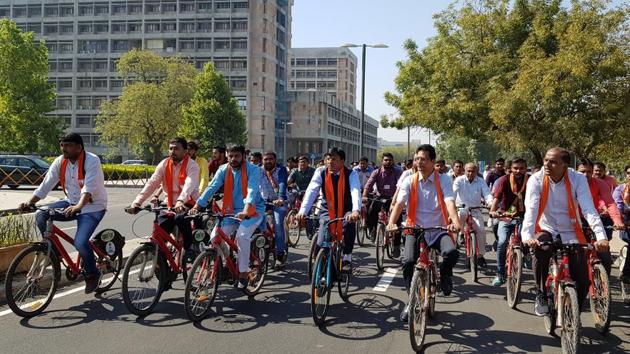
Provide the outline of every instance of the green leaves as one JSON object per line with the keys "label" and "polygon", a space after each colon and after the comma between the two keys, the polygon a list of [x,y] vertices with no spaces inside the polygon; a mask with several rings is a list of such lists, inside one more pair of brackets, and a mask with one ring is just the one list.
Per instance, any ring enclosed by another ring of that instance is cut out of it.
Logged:
{"label": "green leaves", "polygon": [[[630,100],[629,79],[630,75],[627,27],[629,11],[619,8],[608,9],[607,2],[598,0],[573,1],[570,8],[561,8],[561,1],[523,0],[511,1],[468,2],[458,9],[452,7],[434,17],[438,32],[421,51],[411,39],[404,45],[408,52],[408,59],[400,63],[395,93],[385,93],[386,101],[398,109],[401,119],[409,124],[425,127],[445,136],[456,135],[474,139],[488,139],[504,148],[529,150],[537,160],[545,149],[558,145],[571,149],[580,157],[592,155],[594,151],[602,151],[602,147],[620,144],[630,133],[630,117],[627,106]],[[400,125],[389,121],[389,125]]]}
{"label": "green leaves", "polygon": [[32,32],[24,33],[11,21],[5,19],[0,21],[0,151],[9,151],[21,153],[53,151],[57,149],[58,139],[61,134],[61,126],[58,121],[45,115],[54,109],[53,101],[55,97],[54,86],[48,82],[48,73],[47,50],[43,43],[35,43]]}

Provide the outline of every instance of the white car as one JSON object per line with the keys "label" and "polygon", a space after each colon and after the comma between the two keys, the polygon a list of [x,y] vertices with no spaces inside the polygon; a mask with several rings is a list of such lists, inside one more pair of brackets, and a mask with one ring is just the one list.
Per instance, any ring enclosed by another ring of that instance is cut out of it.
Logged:
{"label": "white car", "polygon": [[122,161],[121,165],[146,165],[146,162],[143,160],[127,160],[123,162]]}

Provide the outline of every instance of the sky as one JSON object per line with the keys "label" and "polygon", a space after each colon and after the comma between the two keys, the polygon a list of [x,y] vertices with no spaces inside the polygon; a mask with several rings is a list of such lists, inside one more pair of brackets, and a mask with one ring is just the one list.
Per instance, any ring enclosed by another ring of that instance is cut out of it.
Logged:
{"label": "sky", "polygon": [[[395,114],[396,110],[385,102],[383,94],[387,91],[394,91],[394,80],[398,72],[396,62],[406,59],[406,53],[403,47],[404,40],[412,38],[420,48],[424,47],[428,38],[434,36],[436,32],[433,26],[433,14],[445,10],[452,1],[446,0],[295,0],[292,10],[292,47],[336,47],[347,43],[362,44],[373,44],[384,43],[390,47],[385,49],[368,48],[366,56],[366,89],[365,110],[367,114],[379,121],[382,114]],[[378,136],[388,141],[407,141],[407,131],[379,128]],[[360,63],[357,69],[357,106],[360,107],[361,70],[361,48],[352,48]],[[428,141],[428,134],[419,128],[412,131],[411,140],[419,139],[423,142]],[[626,0],[615,0],[612,5],[618,5]]]}

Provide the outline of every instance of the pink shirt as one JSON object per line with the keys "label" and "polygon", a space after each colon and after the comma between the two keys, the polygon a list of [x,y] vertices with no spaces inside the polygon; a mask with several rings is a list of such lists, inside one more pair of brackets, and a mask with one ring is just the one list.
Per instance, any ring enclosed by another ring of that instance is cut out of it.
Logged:
{"label": "pink shirt", "polygon": [[[172,189],[176,197],[173,198],[174,203],[178,201],[188,202],[191,198],[195,200],[199,197],[199,166],[194,160],[189,159],[186,172],[186,178],[183,186],[179,185],[177,176],[179,175],[182,163],[173,164],[173,184]],[[168,158],[161,161],[157,166],[155,171],[142,190],[134,200],[133,205],[140,206],[145,201],[151,197],[156,190],[161,186],[164,192],[168,195],[171,189],[170,187],[166,186],[164,178],[165,172],[165,165]]]}
{"label": "pink shirt", "polygon": [[598,197],[599,204],[594,206],[600,211],[603,209],[607,209],[607,214],[609,215],[615,224],[623,224],[623,220],[620,212],[615,202],[609,189],[609,186],[604,179],[593,178],[592,180],[596,182],[598,193],[597,197]]}
{"label": "pink shirt", "polygon": [[611,194],[612,196],[612,193],[616,187],[617,185],[615,178],[609,175],[606,175],[603,179],[599,179],[605,182],[608,186],[609,187],[609,191]]}

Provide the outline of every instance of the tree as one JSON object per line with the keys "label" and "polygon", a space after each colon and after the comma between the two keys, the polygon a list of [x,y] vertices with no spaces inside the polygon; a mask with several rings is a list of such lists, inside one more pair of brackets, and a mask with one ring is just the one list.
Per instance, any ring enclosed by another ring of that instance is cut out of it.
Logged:
{"label": "tree", "polygon": [[101,140],[110,147],[110,154],[116,153],[125,144],[139,156],[144,156],[154,164],[159,162],[170,138],[175,136],[182,119],[182,107],[189,102],[193,95],[196,70],[193,66],[179,58],[164,58],[152,52],[137,50],[133,50],[123,55],[118,64],[118,73],[125,81],[122,94],[117,100],[102,104],[96,122],[96,130],[102,133]]}
{"label": "tree", "polygon": [[622,144],[630,132],[630,75],[627,27],[630,12],[625,8],[608,8],[606,0],[573,0],[568,8],[563,8],[560,0],[488,0],[484,1],[467,1],[459,10],[453,6],[434,17],[438,34],[421,51],[411,39],[405,43],[409,59],[398,63],[399,73],[396,79],[396,93],[386,93],[386,100],[397,109],[403,119],[445,135],[451,134],[490,141],[504,148],[529,151],[540,164],[544,150],[552,146],[562,146],[575,152],[578,157],[587,157],[607,147]]}
{"label": "tree", "polygon": [[48,54],[47,49],[43,42],[36,42],[32,32],[23,33],[14,22],[5,19],[0,21],[0,151],[9,151],[21,153],[34,152],[50,152],[58,149],[58,140],[63,130],[58,120],[45,115],[54,109],[53,103],[55,96],[54,86],[48,82]]}
{"label": "tree", "polygon": [[237,100],[233,98],[230,90],[222,74],[215,70],[213,63],[206,63],[203,72],[196,78],[196,88],[193,98],[183,111],[183,119],[180,131],[181,135],[198,139],[204,142],[201,149],[205,152],[211,152],[211,147],[231,143],[246,144],[246,123],[244,114],[240,110]]}

